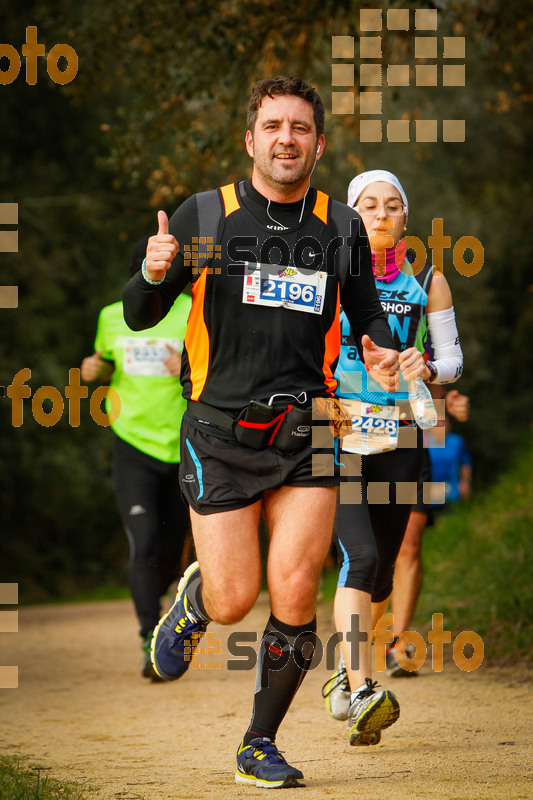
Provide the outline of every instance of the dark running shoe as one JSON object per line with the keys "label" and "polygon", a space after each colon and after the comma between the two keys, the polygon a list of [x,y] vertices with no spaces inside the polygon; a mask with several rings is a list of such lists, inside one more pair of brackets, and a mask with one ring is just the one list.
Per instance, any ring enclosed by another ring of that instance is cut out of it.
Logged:
{"label": "dark running shoe", "polygon": [[175,680],[181,677],[189,667],[193,654],[202,634],[206,629],[208,621],[199,616],[189,603],[186,592],[189,580],[199,572],[199,562],[195,562],[188,567],[179,583],[175,601],[169,611],[160,621],[154,631],[151,648],[151,656],[152,664],[158,676],[166,680]]}
{"label": "dark running shoe", "polygon": [[[390,645],[386,649],[386,674],[391,677],[407,677],[416,676],[417,672],[414,670],[408,670],[399,664],[397,657],[397,636]],[[408,643],[405,648],[405,656],[410,659],[415,655],[415,650],[414,645]]]}
{"label": "dark running shoe", "polygon": [[266,737],[260,737],[253,739],[248,745],[240,744],[237,753],[237,768],[234,781],[238,784],[248,784],[263,788],[292,788],[304,786],[302,772],[288,764],[272,740]]}
{"label": "dark running shoe", "polygon": [[141,672],[142,676],[149,679],[153,682],[162,682],[163,680],[156,672],[151,662],[151,643],[153,636],[153,631],[150,631],[143,641],[142,645],[143,655],[141,666]]}
{"label": "dark running shoe", "polygon": [[366,687],[357,694],[350,708],[348,723],[350,731],[350,745],[374,745],[379,743],[381,738],[381,730],[390,726],[399,719],[400,713],[399,704],[394,694],[386,689],[376,693],[377,681],[373,683],[370,678],[366,678]]}

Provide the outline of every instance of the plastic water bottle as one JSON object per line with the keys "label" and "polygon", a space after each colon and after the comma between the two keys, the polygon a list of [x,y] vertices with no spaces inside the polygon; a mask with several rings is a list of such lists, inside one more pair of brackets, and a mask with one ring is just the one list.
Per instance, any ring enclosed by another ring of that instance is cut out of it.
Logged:
{"label": "plastic water bottle", "polygon": [[421,378],[417,378],[408,382],[408,395],[411,408],[417,424],[420,428],[425,429],[433,427],[437,425],[438,417],[431,393]]}

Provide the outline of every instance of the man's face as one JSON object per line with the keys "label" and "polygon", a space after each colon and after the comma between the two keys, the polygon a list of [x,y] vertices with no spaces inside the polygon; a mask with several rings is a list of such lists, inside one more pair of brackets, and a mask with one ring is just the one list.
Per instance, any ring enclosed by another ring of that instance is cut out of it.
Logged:
{"label": "man's face", "polygon": [[312,105],[298,96],[284,95],[272,98],[267,96],[263,99],[257,115],[254,132],[247,131],[246,142],[247,151],[254,160],[254,176],[264,188],[274,189],[281,194],[293,192],[299,185],[307,183],[316,159],[321,158],[325,138],[322,134],[317,138]]}

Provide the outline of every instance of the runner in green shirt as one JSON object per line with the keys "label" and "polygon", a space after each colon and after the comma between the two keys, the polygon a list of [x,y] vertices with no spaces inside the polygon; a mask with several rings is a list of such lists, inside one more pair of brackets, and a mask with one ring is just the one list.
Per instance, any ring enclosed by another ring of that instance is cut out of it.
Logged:
{"label": "runner in green shirt", "polygon": [[[132,332],[124,322],[122,302],[117,302],[102,308],[98,320],[94,354],[82,361],[81,372],[82,380],[108,383],[118,392],[121,402],[120,414],[111,426],[113,431],[113,483],[118,506],[130,546],[130,589],[139,621],[144,653],[141,674],[154,680],[159,679],[150,663],[149,649],[153,630],[161,615],[160,598],[180,575],[183,549],[190,527],[188,510],[181,498],[178,479],[181,419],[186,407],[179,379],[182,347],[191,301],[188,295],[182,294],[164,320],[148,332]],[[131,270],[132,276],[139,269],[145,254],[147,238],[135,247]],[[111,409],[106,399],[106,411]]]}

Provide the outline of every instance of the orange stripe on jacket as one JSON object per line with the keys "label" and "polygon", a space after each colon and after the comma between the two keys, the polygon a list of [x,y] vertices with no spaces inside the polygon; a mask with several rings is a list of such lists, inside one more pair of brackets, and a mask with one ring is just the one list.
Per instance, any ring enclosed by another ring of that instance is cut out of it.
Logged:
{"label": "orange stripe on jacket", "polygon": [[313,209],[313,213],[325,224],[327,224],[327,217],[329,197],[324,193],[317,189],[317,195],[315,205]]}
{"label": "orange stripe on jacket", "polygon": [[[204,309],[207,269],[203,269],[201,276],[191,285],[192,295],[192,305],[184,341],[188,356],[190,372],[191,388],[191,399],[197,401],[205,386],[209,364],[209,335],[204,317]],[[220,188],[224,204],[225,218],[240,208],[236,192],[235,184],[228,184]]]}
{"label": "orange stripe on jacket", "polygon": [[236,193],[235,184],[229,184],[224,186],[220,189],[223,199],[226,218],[232,213],[240,208],[240,205]]}
{"label": "orange stripe on jacket", "polygon": [[205,385],[209,364],[209,336],[204,317],[205,292],[207,271],[205,268],[200,276],[192,285],[192,305],[188,321],[184,342],[187,351],[190,371],[191,389],[191,399],[197,401]]}
{"label": "orange stripe on jacket", "polygon": [[338,287],[337,294],[337,298],[335,315],[332,324],[325,337],[325,347],[323,367],[325,382],[328,391],[332,393],[336,391],[337,383],[331,366],[338,357],[340,352],[341,340],[340,309],[340,287]]}

